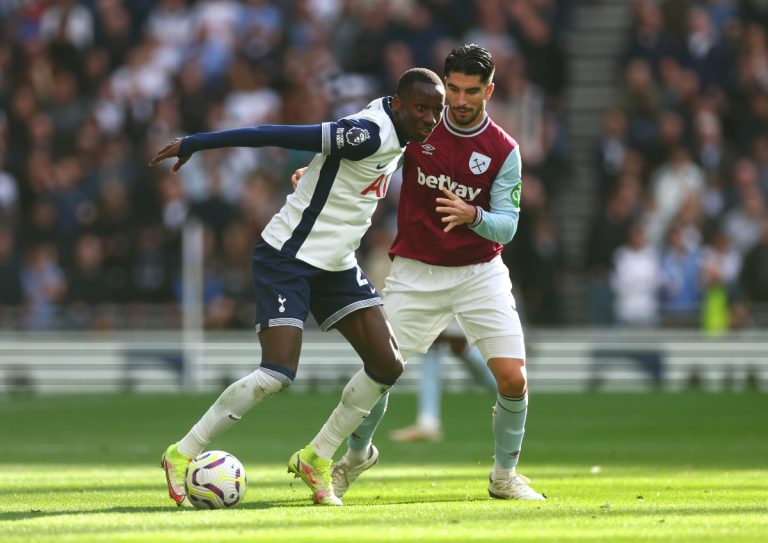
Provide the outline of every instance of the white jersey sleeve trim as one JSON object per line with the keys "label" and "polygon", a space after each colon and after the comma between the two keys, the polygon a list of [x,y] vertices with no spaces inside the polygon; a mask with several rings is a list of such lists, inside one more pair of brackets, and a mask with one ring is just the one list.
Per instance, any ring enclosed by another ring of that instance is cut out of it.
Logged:
{"label": "white jersey sleeve trim", "polygon": [[321,152],[324,156],[330,154],[332,148],[331,135],[331,122],[325,122],[321,124],[322,128],[322,148]]}

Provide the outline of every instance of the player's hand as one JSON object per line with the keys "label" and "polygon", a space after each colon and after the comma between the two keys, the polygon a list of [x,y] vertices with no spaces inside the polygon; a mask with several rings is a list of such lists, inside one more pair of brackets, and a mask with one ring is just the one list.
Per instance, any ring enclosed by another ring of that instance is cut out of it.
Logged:
{"label": "player's hand", "polygon": [[443,223],[447,223],[443,232],[448,232],[458,225],[465,224],[472,224],[475,220],[477,212],[475,206],[467,203],[448,189],[444,188],[443,191],[447,198],[435,198],[438,205],[436,212],[447,214],[441,220]]}
{"label": "player's hand", "polygon": [[303,175],[307,169],[307,167],[302,167],[304,168],[300,168],[296,169],[291,178],[292,189],[295,191],[300,179]]}
{"label": "player's hand", "polygon": [[163,160],[169,158],[178,157],[177,162],[171,167],[171,173],[175,174],[180,168],[184,164],[188,161],[191,155],[183,156],[179,156],[180,149],[182,138],[177,138],[173,140],[162,149],[150,160],[149,165],[152,167],[158,165]]}

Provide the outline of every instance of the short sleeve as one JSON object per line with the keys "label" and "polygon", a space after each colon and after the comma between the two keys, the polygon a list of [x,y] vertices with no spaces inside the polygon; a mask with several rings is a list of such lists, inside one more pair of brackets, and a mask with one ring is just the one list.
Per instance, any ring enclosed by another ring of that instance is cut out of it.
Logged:
{"label": "short sleeve", "polygon": [[376,123],[370,120],[351,117],[342,119],[336,122],[323,123],[323,153],[328,155],[357,161],[368,157],[376,153],[379,149],[381,144],[380,129]]}

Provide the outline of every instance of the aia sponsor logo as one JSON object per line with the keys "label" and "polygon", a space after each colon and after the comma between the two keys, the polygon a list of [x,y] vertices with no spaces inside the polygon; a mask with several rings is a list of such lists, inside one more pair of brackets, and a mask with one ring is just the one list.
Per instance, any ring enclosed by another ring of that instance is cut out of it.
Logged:
{"label": "aia sponsor logo", "polygon": [[379,199],[383,198],[386,194],[389,183],[392,174],[381,174],[367,187],[359,194],[362,196],[366,196],[370,193],[374,193],[375,197]]}

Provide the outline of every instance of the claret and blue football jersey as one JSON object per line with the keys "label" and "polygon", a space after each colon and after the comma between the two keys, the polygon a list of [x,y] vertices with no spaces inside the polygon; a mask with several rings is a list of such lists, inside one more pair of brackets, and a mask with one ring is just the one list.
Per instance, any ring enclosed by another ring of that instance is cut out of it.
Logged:
{"label": "claret and blue football jersey", "polygon": [[[517,142],[487,116],[476,126],[466,129],[453,125],[446,107],[441,121],[425,142],[410,142],[406,149],[397,225],[399,231],[389,254],[443,266],[461,266],[490,261],[503,250],[503,243],[510,240],[518,223],[521,183],[521,161]],[[488,210],[508,219],[502,241],[494,241],[480,225],[462,225],[446,233],[442,219],[445,215],[436,211],[436,198],[444,197],[443,188],[447,188],[468,203],[477,207],[480,220]]]}

